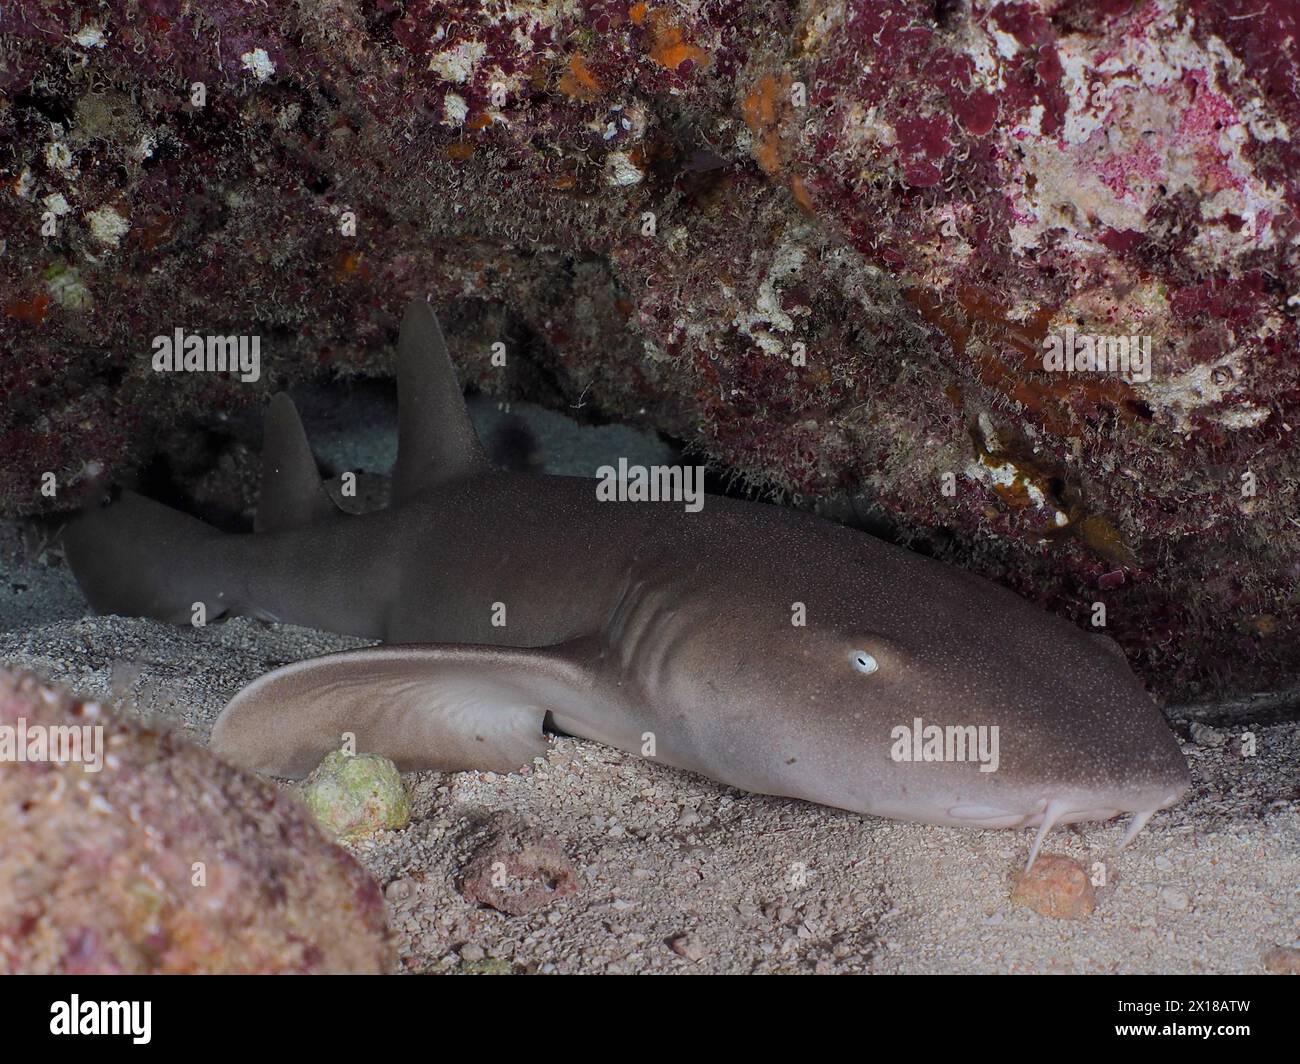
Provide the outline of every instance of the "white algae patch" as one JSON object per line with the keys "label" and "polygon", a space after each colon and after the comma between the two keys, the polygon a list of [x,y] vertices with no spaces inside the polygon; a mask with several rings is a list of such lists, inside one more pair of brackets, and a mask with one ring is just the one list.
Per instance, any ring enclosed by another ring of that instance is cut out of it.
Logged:
{"label": "white algae patch", "polygon": [[107,42],[102,29],[94,23],[90,23],[81,27],[71,38],[75,43],[82,47],[104,48]]}
{"label": "white algae patch", "polygon": [[258,81],[267,81],[275,72],[275,66],[265,49],[258,47],[240,55],[241,63]]}
{"label": "white algae patch", "polygon": [[101,244],[107,247],[117,247],[122,237],[129,231],[130,222],[112,206],[103,206],[86,214],[86,218],[92,237]]}

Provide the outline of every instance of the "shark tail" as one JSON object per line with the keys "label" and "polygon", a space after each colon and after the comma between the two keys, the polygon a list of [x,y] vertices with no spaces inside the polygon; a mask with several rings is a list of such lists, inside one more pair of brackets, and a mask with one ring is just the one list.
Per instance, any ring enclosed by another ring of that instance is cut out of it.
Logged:
{"label": "shark tail", "polygon": [[205,621],[236,610],[243,598],[242,589],[234,584],[240,569],[230,554],[234,543],[248,537],[226,535],[193,517],[126,490],[113,503],[83,511],[64,529],[63,539],[66,557],[79,586],[96,612],[150,617],[171,623],[192,623],[201,618]]}
{"label": "shark tail", "polygon": [[[64,530],[64,544],[70,567],[88,600],[97,612],[147,616],[172,623],[204,623],[224,614],[245,613],[267,617],[250,596],[262,536],[227,535],[193,517],[126,490],[115,502],[81,512]],[[340,514],[324,489],[297,411],[287,394],[275,395],[265,418],[262,477],[255,533],[279,532],[332,519]]]}
{"label": "shark tail", "polygon": [[[151,617],[173,623],[198,623],[235,613],[343,629],[323,621],[345,609],[354,617],[363,615],[343,584],[303,573],[301,562],[309,545],[299,531],[310,527],[313,534],[341,516],[323,484],[298,413],[287,394],[274,396],[264,422],[262,480],[253,535],[228,535],[178,511],[126,490],[109,505],[84,510],[64,529],[64,542],[70,567],[92,607],[98,612]],[[440,327],[428,303],[414,301],[403,318],[398,347],[399,445],[393,476],[393,502],[399,503],[446,480],[488,471],[492,468],[475,434]],[[356,635],[383,633],[382,610],[357,621]]]}

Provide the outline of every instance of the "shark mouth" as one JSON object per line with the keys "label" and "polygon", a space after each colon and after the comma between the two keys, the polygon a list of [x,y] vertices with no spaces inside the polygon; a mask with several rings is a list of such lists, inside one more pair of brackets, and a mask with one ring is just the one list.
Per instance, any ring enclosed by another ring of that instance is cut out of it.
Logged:
{"label": "shark mouth", "polygon": [[993,828],[1038,828],[1026,863],[1025,874],[1032,869],[1046,835],[1054,826],[1087,821],[1105,821],[1132,811],[1134,816],[1114,852],[1122,851],[1147,825],[1155,812],[1172,804],[1178,799],[1176,793],[1144,809],[1133,810],[1116,807],[1073,808],[1074,803],[1061,799],[1044,800],[1040,804],[1040,809],[1032,813],[1020,813],[984,806],[969,805],[952,807],[947,811],[953,822],[972,827]]}
{"label": "shark mouth", "polygon": [[[1054,799],[1048,802],[1047,807],[1040,815],[1037,833],[1033,842],[1025,869],[1025,875],[1031,870],[1038,854],[1043,841],[1047,834],[1058,822],[1063,823],[1093,819],[1109,819],[1123,811],[1115,810],[1105,817],[1095,815],[1098,811],[1089,811],[1082,815],[1071,811],[1066,803],[1058,799]],[[1145,827],[1158,807],[1144,810],[1135,811],[1133,819],[1114,852],[1122,851]]]}

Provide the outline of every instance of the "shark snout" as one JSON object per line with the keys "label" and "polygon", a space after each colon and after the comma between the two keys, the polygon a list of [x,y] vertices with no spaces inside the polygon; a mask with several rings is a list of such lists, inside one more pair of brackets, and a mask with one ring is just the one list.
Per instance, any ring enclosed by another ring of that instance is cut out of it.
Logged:
{"label": "shark snout", "polygon": [[1178,774],[1139,785],[1072,792],[1067,790],[1039,799],[1037,810],[1026,816],[1020,827],[1038,827],[1025,870],[1031,869],[1045,837],[1054,826],[1091,821],[1103,821],[1127,814],[1133,815],[1128,828],[1116,847],[1116,852],[1124,849],[1146,826],[1155,813],[1178,803],[1190,787],[1190,778],[1180,754],[1180,770]]}
{"label": "shark snout", "polygon": [[1037,828],[1036,834],[1025,871],[1031,868],[1047,833],[1057,825],[1105,821],[1128,814],[1133,817],[1116,850],[1121,850],[1140,833],[1156,812],[1176,805],[1189,790],[1191,781],[1187,763],[1174,743],[1170,755],[1144,773],[1132,775],[1121,783],[1069,782],[1064,779],[1040,780],[1035,784],[990,794],[986,801],[969,794],[964,800],[949,806],[944,812],[946,822],[974,828]]}

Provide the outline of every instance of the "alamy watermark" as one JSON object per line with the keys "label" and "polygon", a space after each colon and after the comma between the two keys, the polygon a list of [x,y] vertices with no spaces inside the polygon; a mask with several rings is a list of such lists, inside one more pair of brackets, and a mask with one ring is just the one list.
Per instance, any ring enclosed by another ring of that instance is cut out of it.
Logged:
{"label": "alamy watermark", "polygon": [[252,383],[260,378],[260,336],[186,334],[182,328],[175,328],[173,335],[157,335],[152,342],[154,372],[238,372],[241,382]]}
{"label": "alamy watermark", "polygon": [[1115,374],[1133,383],[1148,383],[1152,374],[1151,336],[1135,335],[1110,335],[1078,333],[1070,326],[1061,332],[1048,335],[1044,340],[1043,369],[1049,372]]}
{"label": "alamy watermark", "polygon": [[925,725],[922,718],[916,717],[911,725],[897,725],[891,731],[891,758],[896,762],[956,762],[979,761],[979,772],[996,772],[999,765],[999,725]]}
{"label": "alamy watermark", "polygon": [[630,465],[625,458],[620,458],[617,468],[607,465],[599,467],[597,471],[598,482],[596,492],[598,501],[639,502],[683,502],[685,511],[695,513],[703,509],[705,495],[703,488],[704,466],[654,466]]}
{"label": "alamy watermark", "polygon": [[80,763],[88,774],[102,771],[104,756],[103,725],[56,725],[28,724],[26,717],[19,717],[16,725],[0,725],[0,762],[35,762]]}
{"label": "alamy watermark", "polygon": [[151,1040],[151,1001],[112,1001],[82,1000],[78,994],[72,994],[69,1000],[55,1000],[50,1007],[51,1016],[49,1028],[52,1035],[95,1035],[130,1036],[134,1044],[148,1044]]}

